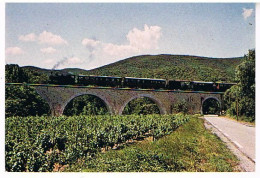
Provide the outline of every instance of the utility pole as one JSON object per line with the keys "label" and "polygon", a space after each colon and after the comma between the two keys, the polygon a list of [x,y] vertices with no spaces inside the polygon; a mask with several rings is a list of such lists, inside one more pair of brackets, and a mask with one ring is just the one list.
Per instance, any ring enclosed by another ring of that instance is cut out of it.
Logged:
{"label": "utility pole", "polygon": [[236,95],[236,108],[237,118],[237,122],[238,120],[238,97]]}

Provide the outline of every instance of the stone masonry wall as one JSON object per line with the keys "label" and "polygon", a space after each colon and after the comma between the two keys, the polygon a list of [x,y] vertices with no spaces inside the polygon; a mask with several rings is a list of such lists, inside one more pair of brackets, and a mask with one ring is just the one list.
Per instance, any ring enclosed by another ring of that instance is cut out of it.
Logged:
{"label": "stone masonry wall", "polygon": [[220,94],[194,93],[180,93],[176,92],[156,91],[134,90],[112,89],[88,88],[77,88],[55,87],[39,86],[35,86],[36,90],[43,99],[49,104],[51,111],[52,115],[57,116],[62,115],[63,112],[67,104],[74,98],[78,96],[87,94],[96,96],[103,100],[108,109],[111,114],[121,115],[127,103],[136,98],[143,97],[147,97],[154,101],[157,105],[160,110],[160,114],[171,114],[171,106],[175,104],[184,100],[188,105],[189,112],[193,114],[202,112],[202,105],[205,100],[209,98],[214,98],[219,101],[220,105],[222,105],[222,100]]}

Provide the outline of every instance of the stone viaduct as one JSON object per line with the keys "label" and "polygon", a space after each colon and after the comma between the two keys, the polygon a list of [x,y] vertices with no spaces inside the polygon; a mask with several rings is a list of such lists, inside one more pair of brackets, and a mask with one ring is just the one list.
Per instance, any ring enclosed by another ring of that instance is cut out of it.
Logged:
{"label": "stone viaduct", "polygon": [[172,113],[171,109],[173,105],[182,101],[186,101],[187,103],[189,112],[193,114],[196,113],[202,113],[202,108],[203,104],[207,99],[212,98],[218,101],[220,105],[220,108],[222,108],[222,93],[204,92],[180,91],[158,90],[131,89],[117,88],[95,87],[76,87],[70,86],[64,87],[58,86],[36,85],[34,87],[40,96],[49,104],[52,116],[58,116],[62,115],[65,108],[68,103],[73,99],[78,96],[83,95],[93,95],[101,99],[105,104],[110,114],[121,115],[125,107],[131,100],[142,97],[146,97],[150,99],[156,103],[159,109],[161,114],[168,114]]}

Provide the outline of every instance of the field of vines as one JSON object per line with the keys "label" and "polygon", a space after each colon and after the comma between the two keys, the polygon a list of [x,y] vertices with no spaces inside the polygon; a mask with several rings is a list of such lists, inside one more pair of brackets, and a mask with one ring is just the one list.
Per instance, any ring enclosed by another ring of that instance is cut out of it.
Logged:
{"label": "field of vines", "polygon": [[181,125],[189,120],[189,116],[179,114],[175,115],[137,115],[115,116],[108,115],[98,116],[46,117],[12,117],[6,118],[5,125],[5,163],[6,171],[17,172],[25,172],[29,171],[38,172],[52,172],[57,167],[69,166],[71,164],[75,163],[81,158],[94,159],[95,155],[102,150],[115,147],[130,140],[151,136],[154,140],[169,134]]}

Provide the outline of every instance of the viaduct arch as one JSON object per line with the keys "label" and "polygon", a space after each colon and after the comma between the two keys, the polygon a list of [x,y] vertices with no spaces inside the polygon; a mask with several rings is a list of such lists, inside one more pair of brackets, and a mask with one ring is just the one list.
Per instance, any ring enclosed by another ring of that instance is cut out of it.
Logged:
{"label": "viaduct arch", "polygon": [[161,114],[171,114],[172,105],[183,101],[187,102],[188,110],[190,114],[202,113],[202,108],[203,104],[207,99],[214,98],[219,102],[221,108],[223,102],[222,97],[223,93],[204,92],[180,91],[158,90],[126,89],[118,88],[96,87],[71,87],[67,86],[63,87],[57,86],[35,85],[36,92],[49,104],[52,116],[58,116],[62,115],[64,110],[66,106],[72,99],[81,95],[93,95],[101,99],[105,104],[110,114],[115,115],[121,115],[125,107],[128,103],[134,99],[142,97],[146,97],[150,99],[155,102],[159,109]]}
{"label": "viaduct arch", "polygon": [[79,93],[71,96],[64,104],[63,110],[62,112],[63,114],[64,110],[70,101],[71,101],[77,97],[84,95],[91,95],[97,97],[102,100],[105,105],[107,109],[110,114],[113,114],[112,108],[111,108],[109,103],[104,96],[98,95],[94,94],[96,93],[88,92],[84,92],[86,93]]}
{"label": "viaduct arch", "polygon": [[150,99],[156,104],[160,111],[160,114],[167,114],[166,109],[165,107],[159,99],[149,94],[139,94],[135,96],[133,96],[124,102],[124,103],[120,108],[118,112],[119,115],[121,115],[123,111],[127,104],[133,100],[138,98],[145,97]]}
{"label": "viaduct arch", "polygon": [[221,113],[222,104],[223,103],[219,100],[220,99],[214,96],[209,96],[204,99],[203,100],[201,106],[201,114],[203,114],[203,105],[205,101],[209,99],[213,99],[217,101],[219,104],[220,111]]}

